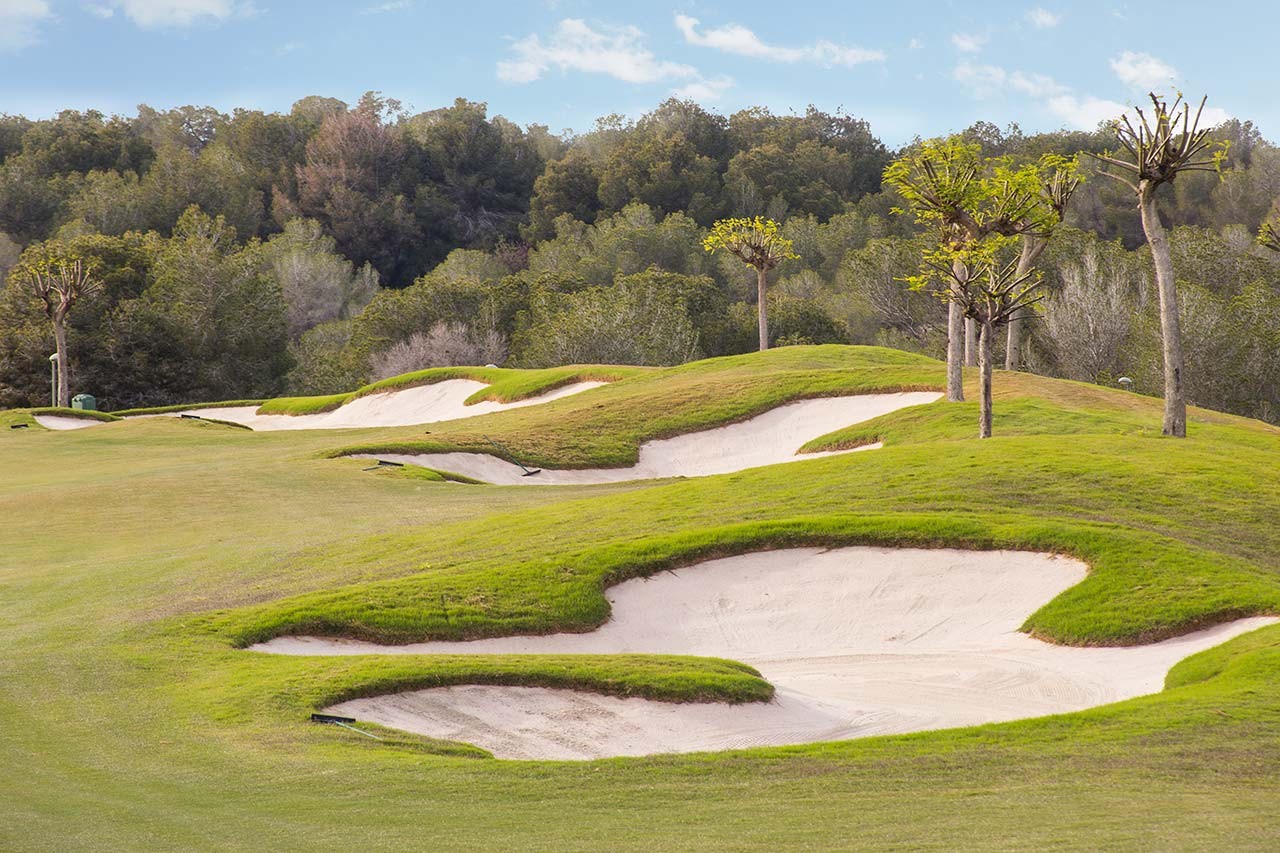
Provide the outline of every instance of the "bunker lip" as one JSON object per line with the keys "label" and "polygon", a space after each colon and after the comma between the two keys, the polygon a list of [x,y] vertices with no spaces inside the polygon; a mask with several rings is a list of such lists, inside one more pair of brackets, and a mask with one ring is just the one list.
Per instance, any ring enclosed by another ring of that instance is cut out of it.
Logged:
{"label": "bunker lip", "polygon": [[59,431],[80,429],[110,422],[94,418],[63,415],[45,415],[37,414],[32,416],[36,423],[47,429]]}
{"label": "bunker lip", "polygon": [[798,454],[799,449],[811,440],[851,425],[907,407],[931,403],[943,396],[935,392],[900,392],[815,398],[783,404],[745,421],[648,442],[640,447],[638,464],[629,468],[589,469],[564,469],[542,468],[540,473],[527,477],[525,468],[489,454],[462,452],[414,454],[358,454],[358,458],[378,459],[448,471],[490,483],[504,485],[579,485],[728,473],[763,466],[880,448],[879,443],[843,450]]}
{"label": "bunker lip", "polygon": [[1277,620],[1267,617],[1245,618],[1147,646],[1069,648],[1045,643],[1018,631],[1029,614],[1085,577],[1086,567],[1077,560],[1035,553],[852,547],[827,550],[811,548],[768,551],[721,559],[619,584],[607,590],[613,617],[594,632],[389,646],[309,637],[284,637],[250,647],[256,651],[306,655],[393,654],[581,654],[644,653],[710,656],[734,659],[754,666],[778,691],[768,704],[669,703],[557,689],[479,685],[430,689],[352,700],[324,710],[434,737],[475,743],[503,759],[582,759],[795,744],[998,722],[1079,710],[1159,691],[1170,667],[1185,657]]}
{"label": "bunker lip", "polygon": [[301,415],[259,415],[255,406],[200,408],[175,412],[172,416],[185,414],[236,422],[258,431],[313,429],[339,429],[408,426],[459,419],[545,403],[608,384],[604,382],[586,381],[566,384],[543,394],[505,403],[484,400],[467,406],[465,401],[477,392],[487,387],[486,383],[465,379],[451,379],[433,383],[360,396],[329,412]]}

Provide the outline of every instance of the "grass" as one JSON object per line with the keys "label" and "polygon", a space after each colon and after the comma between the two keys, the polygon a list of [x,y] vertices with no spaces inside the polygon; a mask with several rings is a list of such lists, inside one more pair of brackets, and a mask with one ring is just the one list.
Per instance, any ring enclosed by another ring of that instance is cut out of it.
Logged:
{"label": "grass", "polygon": [[[131,420],[99,431],[0,431],[0,791],[0,849],[464,849],[848,849],[853,848],[1274,849],[1280,834],[1280,627],[1251,633],[1178,664],[1162,693],[1080,713],[991,726],[784,748],[577,763],[491,761],[476,749],[379,729],[386,742],[306,722],[309,712],[339,699],[451,683],[541,684],[681,701],[760,701],[770,688],[750,670],[727,660],[662,656],[356,656],[337,659],[256,655],[235,646],[303,625],[383,639],[587,628],[604,618],[602,588],[613,581],[718,554],[803,543],[872,542],[926,546],[1021,547],[1076,553],[1092,565],[1090,577],[1031,617],[1029,628],[1067,642],[1131,642],[1242,613],[1276,612],[1280,578],[1280,432],[1252,421],[1195,411],[1186,442],[1159,438],[1159,402],[1098,388],[998,373],[995,439],[977,443],[969,405],[936,404],[896,413],[862,428],[886,442],[885,449],[695,480],[580,487],[470,488],[327,456],[350,445],[351,436],[319,431],[249,432],[172,419]],[[793,395],[938,379],[937,364],[886,351],[821,346],[646,372],[583,397],[436,426],[429,438],[487,434],[544,464],[580,465],[633,452],[638,440],[678,422],[716,424]],[[369,430],[370,442],[421,441],[422,429]]]}
{"label": "grass", "polygon": [[407,465],[398,467],[388,466],[371,469],[382,471],[391,476],[422,480],[432,482],[449,482],[467,485],[489,485],[483,481],[453,472],[438,470],[423,466]]}
{"label": "grass", "polygon": [[587,400],[563,399],[554,403],[499,413],[481,422],[470,419],[431,425],[426,439],[421,428],[402,429],[379,439],[338,447],[332,455],[468,451],[495,453],[485,435],[499,437],[508,454],[529,465],[560,468],[624,467],[636,464],[640,445],[648,441],[745,420],[784,403],[805,398],[864,393],[939,390],[946,381],[941,368],[934,360],[893,350],[868,347],[806,346],[802,356],[779,349],[762,356],[757,354],[710,359],[677,367],[646,372],[595,390]]}
{"label": "grass", "polygon": [[416,387],[453,379],[468,379],[486,383],[487,387],[477,391],[466,400],[467,404],[485,401],[508,403],[544,394],[575,382],[596,381],[611,382],[643,374],[648,369],[628,366],[577,365],[564,367],[528,370],[478,367],[455,367],[433,368],[395,376],[366,385],[352,392],[332,395],[275,398],[264,402],[257,412],[263,415],[297,415],[318,414],[334,410],[362,396]]}

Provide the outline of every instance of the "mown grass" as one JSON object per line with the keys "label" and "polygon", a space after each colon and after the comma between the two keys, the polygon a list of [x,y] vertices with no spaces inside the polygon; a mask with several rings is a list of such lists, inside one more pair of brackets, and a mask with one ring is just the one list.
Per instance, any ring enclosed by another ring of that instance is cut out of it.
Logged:
{"label": "mown grass", "polygon": [[[335,448],[332,455],[447,452],[456,451],[489,453],[533,465],[558,468],[623,467],[634,465],[643,442],[746,420],[786,402],[807,398],[853,394],[940,390],[945,381],[941,367],[931,359],[897,351],[870,347],[816,346],[778,349],[761,354],[710,359],[677,367],[655,370],[595,390],[588,399],[568,398],[541,406],[499,413],[480,422],[471,420],[431,424],[426,439],[418,427],[385,434],[391,436]],[[491,436],[500,436],[505,453],[488,442]]]}
{"label": "mown grass", "polygon": [[[996,380],[995,413],[999,437],[1038,435],[1124,435],[1140,438],[1159,438],[1161,424],[1152,422],[1151,415],[1162,402],[1153,398],[1062,380],[1049,380],[1029,374],[1000,372]],[[801,452],[829,451],[854,448],[877,442],[917,444],[948,440],[967,440],[975,437],[979,405],[972,401],[935,408],[913,407],[850,426],[806,443]],[[1268,444],[1280,431],[1262,422],[1191,407],[1193,421],[1203,424],[1232,425],[1244,430],[1232,440]]]}
{"label": "mown grass", "polygon": [[382,465],[371,470],[383,471],[386,475],[436,482],[449,482],[467,485],[490,485],[483,481],[453,472],[438,470],[423,466],[411,465],[406,465],[398,467]]}
{"label": "mown grass", "polygon": [[[218,624],[239,646],[285,635],[326,635],[388,643],[592,630],[610,615],[602,590],[617,582],[724,556],[787,547],[869,545],[901,547],[1034,550],[1075,556],[1091,564],[1090,577],[1031,616],[1023,629],[1054,642],[1078,645],[1121,645],[1151,642],[1242,616],[1280,614],[1280,576],[1259,572],[1246,561],[1228,558],[1163,537],[1110,524],[1056,522],[1012,515],[999,521],[904,513],[895,515],[828,516],[765,521],[670,534],[635,536],[624,543],[544,558],[468,566],[465,571],[433,570],[344,589],[316,592],[237,612]],[[511,518],[497,520],[515,539],[533,535],[533,528]],[[381,536],[371,547],[384,554],[390,543]],[[640,527],[638,516],[617,521]]]}
{"label": "mown grass", "polygon": [[[990,726],[790,748],[577,763],[491,761],[464,747],[398,733],[385,743],[306,721],[308,712],[338,699],[439,684],[500,678],[669,699],[759,699],[767,685],[731,662],[654,656],[440,656],[297,658],[242,652],[233,645],[313,615],[340,625],[448,636],[445,610],[467,636],[550,624],[588,627],[603,618],[603,583],[735,549],[850,542],[1069,550],[1092,564],[1090,578],[1031,618],[1045,634],[1088,643],[1184,629],[1200,616],[1272,607],[1280,571],[1280,433],[1252,422],[1195,412],[1188,441],[1157,438],[1158,403],[1113,391],[1000,374],[995,440],[972,442],[960,407],[937,404],[889,416],[885,449],[668,484],[468,489],[428,479],[362,471],[363,461],[323,458],[350,437],[314,431],[254,433],[165,418],[64,433],[29,430],[0,431],[0,643],[0,847],[7,849],[620,849],[1274,849],[1280,837],[1280,628],[1265,628],[1175,666],[1163,693],[1077,714]],[[523,441],[570,465],[636,441],[625,422],[644,415],[642,394],[618,418],[579,412],[583,399],[485,416],[466,427],[525,452]],[[717,370],[692,364],[679,396],[705,397],[705,412],[688,403],[684,417],[709,421],[748,409],[759,394],[750,357]],[[756,360],[755,370],[786,386],[797,373],[874,371],[878,350],[795,348]],[[618,424],[625,441],[556,436],[565,423]],[[648,376],[592,392],[601,398]],[[403,429],[375,432],[389,440],[413,434]]]}
{"label": "mown grass", "polygon": [[391,377],[364,386],[352,392],[332,395],[276,398],[263,402],[258,411],[261,415],[295,415],[318,414],[334,410],[362,396],[432,384],[452,379],[469,379],[486,383],[487,387],[477,391],[465,400],[467,404],[485,401],[508,403],[547,393],[569,384],[590,381],[612,382],[642,374],[649,369],[640,367],[597,365],[575,365],[563,367],[527,370],[478,367],[454,367],[432,368]]}

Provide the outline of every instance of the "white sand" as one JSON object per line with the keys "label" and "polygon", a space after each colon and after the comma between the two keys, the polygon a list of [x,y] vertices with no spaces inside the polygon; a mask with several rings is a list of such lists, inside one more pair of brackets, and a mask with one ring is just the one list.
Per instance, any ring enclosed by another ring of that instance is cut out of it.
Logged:
{"label": "white sand", "polygon": [[[852,452],[843,451],[797,454],[798,449],[809,441],[849,425],[874,418],[902,408],[934,402],[942,396],[934,392],[909,392],[809,399],[786,404],[739,423],[645,443],[640,448],[638,465],[628,468],[600,469],[548,469],[527,478],[520,467],[488,454],[468,453],[399,454],[371,454],[364,457],[418,465],[461,474],[491,483],[506,485],[576,485],[683,476],[701,476],[733,472],[756,467]],[[856,450],[876,449],[881,445],[875,443]]]}
{"label": "white sand", "polygon": [[59,415],[33,415],[33,419],[41,426],[51,430],[74,430],[98,425],[109,422],[96,419]]}
{"label": "white sand", "polygon": [[1079,710],[1161,690],[1167,670],[1182,658],[1279,619],[1243,619],[1153,645],[1122,648],[1073,648],[1043,643],[1017,631],[1028,615],[1085,576],[1085,566],[1074,560],[1030,553],[866,548],[778,550],[718,560],[611,587],[612,620],[592,633],[387,646],[303,637],[278,639],[253,647],[261,651],[303,655],[457,653],[657,653],[720,656],[752,664],[778,689],[774,702],[742,705],[667,703],[537,688],[469,686],[427,690],[349,701],[325,710],[428,735],[478,744],[502,758],[576,759],[789,744],[988,723]]}
{"label": "white sand", "polygon": [[240,423],[256,430],[332,429],[407,426],[452,420],[544,403],[602,386],[603,382],[579,382],[560,387],[541,395],[507,403],[484,401],[466,406],[465,400],[488,385],[474,380],[455,379],[399,390],[362,396],[330,412],[311,415],[258,415],[255,406],[194,409],[181,413]]}

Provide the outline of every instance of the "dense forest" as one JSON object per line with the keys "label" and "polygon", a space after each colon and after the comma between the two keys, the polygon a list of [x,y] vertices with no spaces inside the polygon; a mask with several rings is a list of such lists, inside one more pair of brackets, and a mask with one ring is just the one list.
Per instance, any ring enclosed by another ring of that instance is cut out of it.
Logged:
{"label": "dense forest", "polygon": [[[861,119],[818,111],[782,116],[751,108],[726,117],[674,99],[636,120],[605,116],[587,133],[557,135],[538,125],[521,128],[472,101],[413,115],[371,93],[355,106],[321,96],[304,98],[286,114],[188,107],[161,112],[142,105],[133,118],[67,111],[48,121],[0,116],[0,274],[51,240],[93,260],[103,287],[68,317],[72,389],[96,394],[104,408],[349,390],[369,380],[427,366],[491,362],[523,367],[575,362],[667,364],[756,348],[756,279],[739,261],[703,251],[707,230],[722,217],[764,216],[779,222],[796,255],[770,272],[770,344],[878,343],[940,356],[946,343],[946,306],[902,282],[919,269],[924,234],[882,175],[895,156]],[[1212,131],[1226,152],[1220,173],[1185,174],[1160,198],[1180,287],[1187,393],[1193,403],[1280,422],[1280,257],[1255,238],[1280,196],[1280,152],[1245,121],[1232,120]],[[1150,257],[1132,195],[1083,157],[1081,186],[1039,264],[1048,293],[1028,331],[1026,370],[1108,385],[1127,375],[1141,393],[1161,392],[1161,350]],[[13,276],[0,298],[0,408],[47,402],[52,336],[43,305]],[[1102,153],[1116,145],[1106,130],[1033,134],[979,122],[960,134],[986,155],[1023,163],[1046,154]]]}

